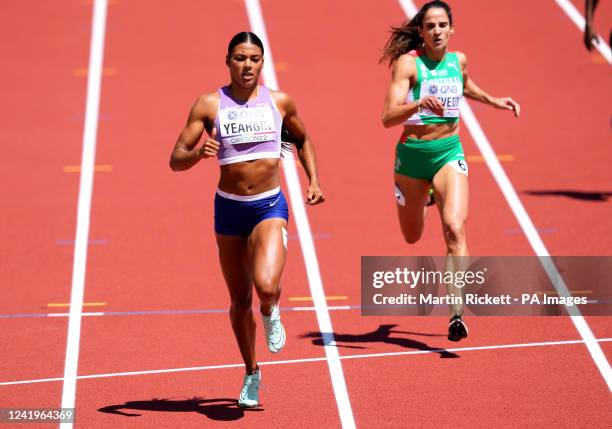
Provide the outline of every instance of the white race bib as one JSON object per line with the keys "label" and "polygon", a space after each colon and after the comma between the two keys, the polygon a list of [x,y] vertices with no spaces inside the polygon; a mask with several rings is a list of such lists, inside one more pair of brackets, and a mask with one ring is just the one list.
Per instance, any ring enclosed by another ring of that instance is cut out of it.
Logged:
{"label": "white race bib", "polygon": [[[446,117],[459,118],[459,106],[462,96],[462,84],[460,80],[456,78],[450,77],[451,78],[431,79],[424,79],[421,85],[420,93],[422,98],[429,96],[434,96],[440,100],[444,107],[444,113],[441,117]],[[428,109],[423,108],[421,116],[439,116]]]}
{"label": "white race bib", "polygon": [[242,107],[232,107],[221,109],[219,116],[220,128],[220,133],[224,143],[232,145],[248,143],[254,143],[270,141],[274,141],[276,136],[275,124],[272,109],[270,105],[246,108]]}

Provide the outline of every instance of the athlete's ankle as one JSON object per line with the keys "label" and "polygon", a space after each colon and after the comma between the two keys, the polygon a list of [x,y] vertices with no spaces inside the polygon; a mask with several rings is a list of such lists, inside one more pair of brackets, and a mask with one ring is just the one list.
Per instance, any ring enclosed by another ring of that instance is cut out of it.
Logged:
{"label": "athlete's ankle", "polygon": [[269,303],[262,303],[260,306],[260,310],[261,314],[267,317],[271,316],[273,312],[274,308],[278,306],[278,302],[271,302]]}

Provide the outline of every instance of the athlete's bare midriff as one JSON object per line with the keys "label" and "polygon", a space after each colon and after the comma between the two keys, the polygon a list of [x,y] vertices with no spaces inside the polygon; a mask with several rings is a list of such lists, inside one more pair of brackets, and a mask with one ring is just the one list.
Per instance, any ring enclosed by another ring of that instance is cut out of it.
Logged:
{"label": "athlete's bare midriff", "polygon": [[248,196],[262,193],[280,186],[280,182],[279,167],[280,159],[265,158],[255,160],[239,162],[220,166],[221,173],[218,186],[220,190],[231,194]]}
{"label": "athlete's bare midriff", "polygon": [[435,140],[449,137],[458,133],[459,129],[459,121],[448,123],[433,124],[425,125],[405,125],[404,127],[403,134],[409,138],[421,140]]}

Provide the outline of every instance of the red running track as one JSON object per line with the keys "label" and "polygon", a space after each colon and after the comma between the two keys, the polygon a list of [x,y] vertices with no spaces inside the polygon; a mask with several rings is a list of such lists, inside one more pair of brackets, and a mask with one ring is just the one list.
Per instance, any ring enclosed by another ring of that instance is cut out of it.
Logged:
{"label": "red running track", "polygon": [[[171,8],[145,1],[115,1],[109,5],[96,163],[113,169],[95,175],[85,302],[106,302],[105,307],[85,310],[111,312],[224,309],[229,302],[217,264],[212,227],[212,200],[217,172],[214,162],[177,175],[166,167],[170,149],[196,96],[228,81],[223,61],[227,39],[249,26],[242,1],[214,2],[178,1]],[[584,199],[610,192],[607,165],[610,110],[600,93],[611,85],[608,65],[596,63],[583,49],[578,31],[553,1],[487,7],[487,1],[472,1],[455,7],[457,30],[452,46],[469,54],[471,74],[482,87],[496,96],[510,94],[522,103],[524,113],[519,121],[507,114],[471,104],[497,153],[515,157],[503,165],[552,255],[610,254],[609,200]],[[401,241],[392,192],[392,151],[398,130],[383,130],[378,119],[390,72],[377,62],[389,25],[401,23],[402,11],[393,0],[371,6],[347,1],[302,3],[263,0],[262,4],[280,86],[295,98],[316,145],[327,203],[308,210],[326,294],[349,296],[338,304],[359,305],[359,256],[443,253],[438,216],[431,212],[422,242],[410,248]],[[22,177],[15,162],[25,149],[37,173],[2,187],[12,230],[2,230],[9,249],[3,269],[14,288],[3,288],[2,314],[45,313],[49,302],[69,302],[72,252],[64,240],[73,240],[78,174],[63,173],[63,166],[79,164],[86,78],[72,75],[87,64],[91,3],[73,1],[60,10],[47,3],[49,20],[32,20],[18,29],[14,19],[3,17],[5,35],[21,34],[10,51],[20,72],[5,67],[4,141],[11,141],[30,129],[23,147],[5,144],[8,155],[3,162],[8,177]],[[610,426],[609,391],[583,344],[570,344],[510,349],[478,350],[348,359],[341,361],[357,427],[388,427],[458,425],[495,426]],[[260,423],[271,427],[339,426],[338,414],[314,312],[286,311],[283,316],[290,339],[281,356],[268,355],[260,337],[258,353],[260,361],[314,358],[318,361],[264,366],[263,410],[243,412],[234,406],[242,372],[241,367],[78,380],[77,389],[77,427],[251,427]],[[92,316],[83,317],[79,364],[79,375],[240,364],[226,312],[203,314]],[[330,312],[340,355],[411,352],[458,346],[445,340],[446,319],[360,317],[358,309]],[[2,382],[62,376],[67,318],[2,318],[2,339],[15,346],[3,355]],[[534,253],[483,161],[470,163],[471,207],[468,234],[472,254],[525,255]],[[488,318],[470,318],[471,337],[459,347],[574,340],[580,337],[568,318]],[[62,382],[0,386],[1,406],[59,407]],[[303,305],[288,298],[310,294],[293,221],[282,303],[284,307]],[[31,106],[24,101],[43,93],[60,106],[49,109],[35,106],[37,121],[28,121]],[[598,339],[612,337],[610,318],[587,318]],[[479,155],[465,128],[461,133],[467,155]],[[11,7],[17,17],[28,13],[16,1]],[[50,70],[45,76],[34,71],[42,63]],[[612,354],[610,343],[601,344],[609,359]],[[39,153],[40,141],[54,150]],[[547,37],[540,37],[544,21]]]}

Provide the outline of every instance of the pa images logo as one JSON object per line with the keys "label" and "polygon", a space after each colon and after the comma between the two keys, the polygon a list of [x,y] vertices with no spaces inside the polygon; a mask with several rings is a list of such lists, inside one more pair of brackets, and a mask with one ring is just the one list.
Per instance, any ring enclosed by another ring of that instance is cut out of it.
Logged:
{"label": "pa images logo", "polygon": [[238,117],[238,115],[236,111],[228,111],[228,112],[227,116],[229,120],[236,120]]}

